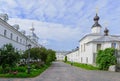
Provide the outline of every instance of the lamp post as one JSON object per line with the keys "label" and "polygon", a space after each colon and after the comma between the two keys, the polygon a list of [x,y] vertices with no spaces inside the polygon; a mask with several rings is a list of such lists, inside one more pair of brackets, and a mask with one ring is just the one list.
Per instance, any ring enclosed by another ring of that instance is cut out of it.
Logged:
{"label": "lamp post", "polygon": [[28,65],[28,69],[27,73],[30,74],[30,68],[31,70],[30,65],[30,52],[31,44],[26,45],[28,46],[28,60],[27,61]]}

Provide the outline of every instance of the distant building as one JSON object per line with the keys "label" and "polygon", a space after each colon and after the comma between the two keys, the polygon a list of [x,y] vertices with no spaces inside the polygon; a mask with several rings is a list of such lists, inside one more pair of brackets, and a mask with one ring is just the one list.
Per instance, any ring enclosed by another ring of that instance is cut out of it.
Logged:
{"label": "distant building", "polygon": [[27,36],[26,37],[26,32],[24,30],[22,31],[19,30],[19,25],[16,24],[12,26],[11,25],[7,23],[8,17],[8,15],[6,14],[0,14],[0,48],[5,44],[9,44],[10,43],[14,46],[16,50],[23,51],[27,49],[27,45],[30,44],[31,44],[32,47],[38,47],[42,46],[38,43],[38,39],[39,39],[34,32],[34,28],[32,26],[31,30],[31,34]]}
{"label": "distant building", "polygon": [[72,61],[77,62],[79,62],[79,55],[80,57],[79,52],[79,48],[77,47],[78,48],[71,50],[73,51],[68,52],[66,56],[67,56],[67,61],[71,61],[72,63]]}
{"label": "distant building", "polygon": [[65,59],[65,55],[69,52],[67,51],[56,51],[56,60],[63,61]]}
{"label": "distant building", "polygon": [[76,61],[75,58],[76,60],[77,58],[77,62],[81,63],[90,64],[95,64],[96,60],[97,52],[98,50],[102,50],[106,48],[115,48],[119,50],[120,50],[120,34],[119,36],[117,35],[111,35],[110,36],[109,31],[106,27],[103,34],[101,30],[102,28],[103,27],[99,24],[98,20],[99,22],[99,17],[96,13],[96,16],[94,18],[94,22],[95,22],[91,28],[91,33],[86,35],[82,38],[80,39],[79,44],[79,50],[76,52],[80,53],[78,54],[78,58],[76,55],[74,51],[73,52],[68,54],[67,57],[68,55],[68,59],[72,57],[72,60],[75,61]]}

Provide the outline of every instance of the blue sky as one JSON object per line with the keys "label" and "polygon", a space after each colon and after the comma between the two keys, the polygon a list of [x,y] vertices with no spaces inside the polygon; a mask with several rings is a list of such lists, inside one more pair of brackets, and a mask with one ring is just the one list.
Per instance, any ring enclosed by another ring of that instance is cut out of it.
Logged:
{"label": "blue sky", "polygon": [[[21,30],[23,29],[25,29],[28,33],[33,21],[34,25],[35,31],[39,38],[40,38],[39,42],[48,48],[50,48],[56,50],[71,50],[79,46],[79,42],[78,41],[85,35],[91,32],[91,27],[94,23],[93,18],[95,16],[96,12],[96,7],[99,8],[98,14],[100,17],[99,23],[101,24],[103,29],[106,27],[108,27],[110,34],[116,34],[120,35],[119,25],[120,21],[120,8],[119,3],[120,5],[120,0],[0,0],[0,13],[7,13],[9,17],[9,21],[8,22],[12,25],[16,23],[20,25]],[[106,23],[107,23],[107,25],[103,24]]]}

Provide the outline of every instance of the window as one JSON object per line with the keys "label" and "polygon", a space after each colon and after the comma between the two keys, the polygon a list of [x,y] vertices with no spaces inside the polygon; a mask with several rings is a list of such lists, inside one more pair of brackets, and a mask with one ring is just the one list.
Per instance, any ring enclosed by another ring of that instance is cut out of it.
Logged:
{"label": "window", "polygon": [[101,50],[101,44],[97,44],[97,51],[100,50]]}
{"label": "window", "polygon": [[116,43],[112,43],[111,46],[112,48],[116,48]]}
{"label": "window", "polygon": [[82,51],[82,44],[81,46],[81,53]]}
{"label": "window", "polygon": [[18,42],[18,37],[16,37],[16,41]]}
{"label": "window", "polygon": [[11,32],[10,36],[11,40],[13,38],[13,34]]}
{"label": "window", "polygon": [[4,36],[8,35],[7,34],[7,30],[4,30]]}
{"label": "window", "polygon": [[88,63],[88,57],[86,57],[86,63]]}
{"label": "window", "polygon": [[120,42],[118,45],[118,49],[120,50]]}
{"label": "window", "polygon": [[20,39],[20,43],[22,43],[22,39]]}
{"label": "window", "polygon": [[84,44],[84,53],[85,51],[85,42]]}
{"label": "window", "polygon": [[82,56],[81,58],[81,64],[82,62]]}

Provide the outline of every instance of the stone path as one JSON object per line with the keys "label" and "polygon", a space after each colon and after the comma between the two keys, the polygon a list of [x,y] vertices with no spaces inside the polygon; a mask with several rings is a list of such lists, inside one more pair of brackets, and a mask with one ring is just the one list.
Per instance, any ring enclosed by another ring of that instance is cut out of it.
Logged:
{"label": "stone path", "polygon": [[93,71],[89,70],[91,71],[81,69],[73,66],[71,66],[67,64],[60,62],[54,62],[52,66],[47,70],[39,76],[35,78],[19,79],[15,79],[17,78],[11,79],[13,78],[9,79],[1,78],[0,81],[120,81],[120,72],[116,72],[100,71]]}

